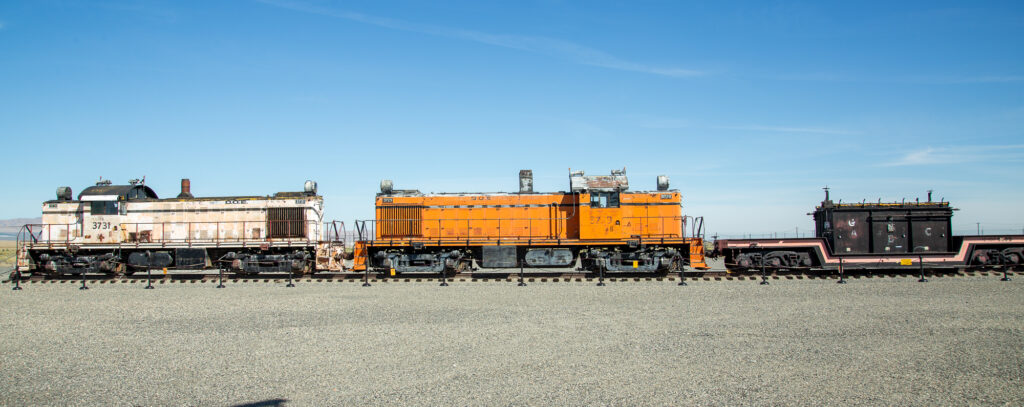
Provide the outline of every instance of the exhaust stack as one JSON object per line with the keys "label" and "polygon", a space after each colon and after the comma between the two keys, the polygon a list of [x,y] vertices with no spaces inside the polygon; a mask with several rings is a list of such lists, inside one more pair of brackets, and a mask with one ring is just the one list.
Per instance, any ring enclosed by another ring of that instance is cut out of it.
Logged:
{"label": "exhaust stack", "polygon": [[185,198],[194,198],[190,191],[190,179],[181,179],[181,193],[176,197],[180,199]]}
{"label": "exhaust stack", "polygon": [[521,170],[519,174],[519,182],[520,188],[519,190],[520,194],[533,193],[533,181],[532,170],[525,169],[527,170]]}

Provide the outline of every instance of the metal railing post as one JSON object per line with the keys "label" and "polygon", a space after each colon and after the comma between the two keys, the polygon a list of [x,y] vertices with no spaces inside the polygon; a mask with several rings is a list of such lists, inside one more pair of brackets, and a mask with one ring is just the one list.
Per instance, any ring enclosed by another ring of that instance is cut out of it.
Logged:
{"label": "metal railing post", "polygon": [[766,268],[765,259],[763,255],[762,254],[760,264],[761,262],[761,274],[762,280],[759,285],[767,285],[770,283],[767,281],[766,274]]}
{"label": "metal railing post", "polygon": [[12,273],[12,276],[14,280],[15,285],[12,289],[13,291],[17,291],[22,290],[22,287],[20,287],[20,272],[17,268],[17,264],[14,266],[16,267],[14,273]]}
{"label": "metal railing post", "polygon": [[151,261],[150,254],[147,250],[147,286],[143,288],[146,289],[152,289],[156,288],[152,285],[151,274]]}
{"label": "metal railing post", "polygon": [[526,286],[526,284],[524,281],[524,271],[525,257],[523,257],[518,260],[520,260],[520,264],[519,281],[518,286]]}
{"label": "metal railing post", "polygon": [[219,284],[215,287],[218,288],[225,288],[224,284],[223,283],[223,273],[224,269],[222,264],[218,264],[219,280]]}
{"label": "metal railing post", "polygon": [[680,268],[679,273],[680,281],[678,285],[681,286],[686,286],[688,285],[685,280],[686,279],[685,274],[684,275],[686,266],[680,261]]}
{"label": "metal railing post", "polygon": [[920,277],[918,281],[919,282],[925,282],[929,281],[925,278],[924,273],[924,271],[923,256],[919,256],[919,263]]}

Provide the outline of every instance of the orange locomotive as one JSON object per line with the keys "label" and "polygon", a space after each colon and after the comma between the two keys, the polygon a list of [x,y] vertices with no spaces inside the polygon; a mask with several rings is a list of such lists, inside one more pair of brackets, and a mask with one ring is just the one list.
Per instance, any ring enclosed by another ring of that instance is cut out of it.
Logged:
{"label": "orange locomotive", "polygon": [[536,193],[532,191],[532,170],[520,171],[520,193],[452,193],[424,194],[417,190],[395,190],[390,180],[383,180],[376,201],[376,218],[371,221],[357,221],[358,240],[355,247],[355,271],[382,271],[388,274],[461,272],[476,268],[567,268],[579,266],[587,271],[668,272],[687,266],[705,268],[701,218],[684,217],[681,212],[681,194],[669,189],[667,176],[658,176],[657,191],[628,192],[628,181],[624,169],[607,176],[585,176],[582,171],[570,172],[570,192]]}

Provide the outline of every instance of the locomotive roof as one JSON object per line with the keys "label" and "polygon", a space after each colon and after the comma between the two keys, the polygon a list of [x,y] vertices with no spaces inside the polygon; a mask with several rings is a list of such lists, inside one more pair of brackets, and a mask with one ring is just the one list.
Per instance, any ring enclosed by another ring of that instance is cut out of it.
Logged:
{"label": "locomotive roof", "polygon": [[912,208],[931,208],[936,209],[945,208],[949,208],[950,203],[945,201],[935,202],[919,202],[915,201],[893,202],[872,202],[836,203],[829,201],[825,201],[820,205],[815,208],[819,210],[826,208],[841,209],[889,209]]}
{"label": "locomotive roof", "polygon": [[[531,192],[527,193],[509,192],[450,192],[424,193],[417,190],[395,190],[389,194],[378,193],[377,196],[390,196],[394,197],[411,196],[535,196],[561,194],[565,195],[580,192],[591,192],[589,191],[577,191],[569,192],[565,191],[549,192]],[[669,193],[678,192],[677,188],[668,190],[662,191],[651,190],[649,191],[619,191],[625,194],[640,194],[663,193]],[[600,190],[596,190],[592,192],[603,192]]]}
{"label": "locomotive roof", "polygon": [[[302,192],[278,192],[273,195],[261,196],[229,196],[182,198],[170,198],[160,199],[153,189],[142,184],[134,185],[96,185],[85,188],[78,196],[77,201],[87,200],[96,200],[89,197],[113,197],[118,201],[131,200],[144,200],[177,201],[204,201],[227,200],[241,200],[276,199],[304,198],[318,195]],[[74,202],[76,201],[51,200],[46,202]]]}
{"label": "locomotive roof", "polygon": [[159,199],[154,190],[142,184],[136,184],[132,185],[96,185],[85,188],[77,197],[81,201],[83,197],[100,196],[117,196],[118,200],[133,199]]}

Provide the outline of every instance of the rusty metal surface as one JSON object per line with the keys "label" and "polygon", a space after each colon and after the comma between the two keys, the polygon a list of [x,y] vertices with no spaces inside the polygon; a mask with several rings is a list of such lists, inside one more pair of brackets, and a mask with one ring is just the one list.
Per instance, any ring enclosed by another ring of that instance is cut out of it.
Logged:
{"label": "rusty metal surface", "polygon": [[570,187],[572,192],[591,191],[613,191],[618,190],[622,191],[628,189],[628,179],[625,173],[625,168],[622,170],[612,170],[611,175],[603,176],[586,176],[584,171],[570,172]]}
{"label": "rusty metal surface", "polygon": [[826,198],[813,212],[816,228],[816,236],[826,239],[833,250],[838,254],[941,252],[951,249],[951,219],[954,209],[946,202],[928,202],[908,201],[886,203],[880,202],[836,203],[831,200],[826,189]]}
{"label": "rusty metal surface", "polygon": [[519,174],[520,186],[520,193],[533,193],[533,175],[532,170],[521,170]]}
{"label": "rusty metal surface", "polygon": [[116,195],[121,199],[127,199],[131,191],[137,189],[143,191],[146,198],[153,199],[158,199],[158,197],[154,190],[144,185],[138,184],[140,185],[96,185],[85,188],[78,196],[79,201],[82,197],[91,196]]}
{"label": "rusty metal surface", "polygon": [[194,198],[190,191],[190,179],[181,179],[181,193],[176,197],[180,199],[189,198]]}

